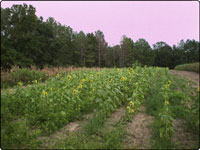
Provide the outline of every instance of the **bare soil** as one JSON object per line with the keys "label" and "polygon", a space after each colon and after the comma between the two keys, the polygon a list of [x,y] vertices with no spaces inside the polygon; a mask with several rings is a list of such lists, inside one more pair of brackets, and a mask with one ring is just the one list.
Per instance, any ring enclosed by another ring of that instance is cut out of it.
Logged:
{"label": "bare soil", "polygon": [[[198,139],[197,135],[196,135],[190,131],[187,131],[185,123],[185,121],[180,119],[175,119],[173,123],[174,131],[174,135],[172,139],[173,142],[181,146],[181,148],[186,149],[192,149],[196,148],[196,150],[199,146],[199,143],[197,139]],[[194,72],[184,71],[171,70],[170,72],[174,75],[178,76],[184,79],[187,79],[194,82],[195,83],[191,85],[195,88],[199,88],[199,74]],[[180,90],[180,88],[177,89]]]}
{"label": "bare soil", "polygon": [[113,113],[112,113],[110,117],[106,123],[106,126],[111,126],[118,122],[125,113],[125,108],[126,107],[122,106],[118,109]]}
{"label": "bare soil", "polygon": [[123,143],[125,149],[129,148],[133,149],[134,148],[141,149],[150,148],[151,146],[150,141],[152,130],[150,126],[153,120],[153,117],[147,114],[144,106],[141,106],[141,110],[134,118],[131,122],[127,124],[127,128],[126,129],[128,134],[126,139],[127,139],[124,144]]}
{"label": "bare soil", "polygon": [[193,87],[198,88],[199,86],[199,74],[194,72],[184,71],[170,70],[171,74],[178,76],[184,79],[184,78],[190,80],[194,82]]}
{"label": "bare soil", "polygon": [[71,122],[67,124],[67,125],[60,129],[56,132],[49,136],[45,136],[45,137],[43,136],[38,138],[38,140],[42,140],[43,142],[42,148],[47,148],[53,145],[55,145],[56,141],[70,135],[71,133],[78,132],[81,128],[87,121],[89,119],[92,117],[92,112],[91,114],[87,114],[83,116],[83,120],[79,121]]}
{"label": "bare soil", "polygon": [[175,133],[172,139],[173,143],[175,143],[179,145],[182,149],[197,149],[199,146],[199,142],[197,140],[198,137],[189,131],[184,127],[185,121],[180,119],[176,119],[175,121],[174,119],[173,125],[174,129],[174,133]]}

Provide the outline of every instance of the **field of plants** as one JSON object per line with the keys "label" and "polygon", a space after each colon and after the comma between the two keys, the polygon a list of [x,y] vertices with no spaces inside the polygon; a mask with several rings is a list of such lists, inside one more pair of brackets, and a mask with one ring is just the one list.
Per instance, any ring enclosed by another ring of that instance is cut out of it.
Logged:
{"label": "field of plants", "polygon": [[[199,148],[199,88],[197,89],[192,87],[193,82],[181,79],[171,74],[168,68],[150,67],[142,67],[134,66],[130,68],[114,68],[110,69],[106,68],[100,69],[84,69],[72,71],[64,73],[58,73],[55,77],[51,77],[43,83],[38,80],[29,81],[34,84],[24,86],[22,81],[12,88],[1,91],[1,148],[58,148],[62,149],[93,148],[101,149],[120,148],[195,148]],[[151,122],[148,126],[144,126],[144,122],[138,123],[135,119],[141,120],[142,112],[145,120],[145,116],[151,116]],[[134,129],[137,122],[141,130],[138,129],[135,133],[131,134]],[[146,129],[149,135],[144,134],[139,138],[134,138],[143,133]],[[142,143],[140,140],[146,137],[150,137]]]}
{"label": "field of plants", "polygon": [[199,73],[199,69],[200,65],[199,67],[199,62],[195,63],[191,63],[187,64],[178,65],[173,69],[178,70],[186,71],[190,71],[194,72]]}

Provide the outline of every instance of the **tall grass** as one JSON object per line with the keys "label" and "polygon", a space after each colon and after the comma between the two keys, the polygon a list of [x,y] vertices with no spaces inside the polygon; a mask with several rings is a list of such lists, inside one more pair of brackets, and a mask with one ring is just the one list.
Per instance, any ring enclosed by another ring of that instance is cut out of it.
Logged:
{"label": "tall grass", "polygon": [[194,72],[199,73],[199,62],[195,63],[191,63],[187,64],[178,65],[173,69],[177,70],[186,71],[190,71]]}
{"label": "tall grass", "polygon": [[[71,72],[72,71],[79,70],[83,69],[82,70],[86,69],[89,70],[94,70],[98,71],[100,69],[98,68],[88,68],[82,67],[77,68],[71,67],[50,67],[46,66],[42,69],[38,69],[34,66],[31,66],[31,68],[20,68],[16,66],[15,66],[9,71],[11,72],[7,72],[3,70],[1,70],[1,88],[4,89],[10,88],[16,86],[18,82],[22,82],[25,84],[31,84],[31,82],[35,80],[39,80],[41,77],[41,81],[45,81],[46,80],[50,77],[55,76],[59,73]],[[30,83],[27,82],[29,81]]]}

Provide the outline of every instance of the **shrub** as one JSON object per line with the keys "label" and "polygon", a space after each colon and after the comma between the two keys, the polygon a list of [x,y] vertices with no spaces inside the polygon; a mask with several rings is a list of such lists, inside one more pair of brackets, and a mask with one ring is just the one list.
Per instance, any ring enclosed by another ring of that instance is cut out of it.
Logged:
{"label": "shrub", "polygon": [[190,71],[194,72],[199,73],[199,62],[195,63],[192,63],[179,65],[175,67],[175,70],[181,70],[186,71]]}
{"label": "shrub", "polygon": [[12,72],[11,72],[10,76],[11,74],[11,82],[12,80],[13,84],[17,84],[19,82],[23,82],[25,84],[30,83],[35,80],[39,80],[44,81],[47,79],[46,74],[44,72],[40,72],[35,70],[33,71],[29,71],[31,70],[27,69],[23,68],[25,69],[17,69]]}

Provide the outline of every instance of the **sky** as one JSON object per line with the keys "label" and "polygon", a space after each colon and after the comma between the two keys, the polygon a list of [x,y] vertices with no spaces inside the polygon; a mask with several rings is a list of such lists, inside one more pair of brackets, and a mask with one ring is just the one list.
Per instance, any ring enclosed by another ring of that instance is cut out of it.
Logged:
{"label": "sky", "polygon": [[140,38],[143,38],[147,40],[151,46],[157,42],[161,41],[165,42],[171,46],[175,44],[176,46],[181,39],[194,39],[199,41],[199,1],[28,1],[4,1],[0,3],[2,8],[10,7],[14,4],[21,4],[25,3],[29,5],[33,5],[36,9],[36,14],[38,17],[42,16],[45,20],[49,17],[53,17],[57,21],[64,25],[70,26],[74,31],[88,33],[94,32],[100,30],[104,33],[105,39],[108,43],[108,45],[112,46],[120,43],[122,36],[125,35],[130,38],[135,42]]}

